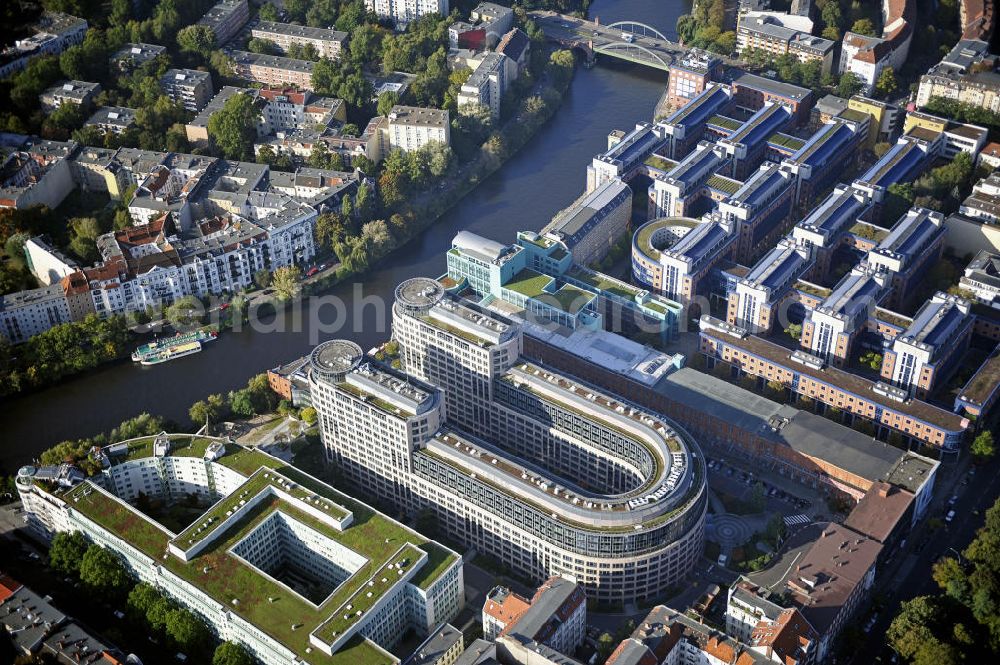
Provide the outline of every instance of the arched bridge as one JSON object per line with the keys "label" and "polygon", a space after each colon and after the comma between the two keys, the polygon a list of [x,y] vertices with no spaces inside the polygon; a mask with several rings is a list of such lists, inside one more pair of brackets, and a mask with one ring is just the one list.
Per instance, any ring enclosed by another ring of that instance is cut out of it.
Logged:
{"label": "arched bridge", "polygon": [[685,47],[668,39],[663,33],[649,25],[634,21],[620,21],[607,25],[546,11],[536,11],[529,13],[549,40],[583,52],[592,60],[597,54],[629,61],[667,71],[670,65],[687,51]]}

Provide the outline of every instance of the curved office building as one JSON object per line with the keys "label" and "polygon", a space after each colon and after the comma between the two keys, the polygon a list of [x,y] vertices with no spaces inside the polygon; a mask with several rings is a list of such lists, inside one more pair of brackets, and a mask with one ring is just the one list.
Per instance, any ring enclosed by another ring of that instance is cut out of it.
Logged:
{"label": "curved office building", "polygon": [[[529,576],[540,578],[559,573],[571,574],[600,602],[628,602],[657,596],[686,575],[702,553],[706,501],[704,464],[694,440],[667,419],[519,356],[521,331],[514,320],[445,294],[437,280],[410,280],[398,290],[392,330],[408,375],[359,355],[345,354],[353,368],[335,376],[313,371],[312,399],[319,412],[323,438],[330,455],[350,478],[410,512],[432,509],[443,532]],[[346,344],[336,340],[316,348],[320,357]]]}

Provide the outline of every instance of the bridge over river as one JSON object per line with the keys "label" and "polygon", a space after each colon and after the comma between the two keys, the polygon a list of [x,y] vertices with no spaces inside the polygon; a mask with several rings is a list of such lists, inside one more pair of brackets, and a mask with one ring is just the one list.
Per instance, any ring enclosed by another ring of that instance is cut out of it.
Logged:
{"label": "bridge over river", "polygon": [[683,57],[689,49],[681,44],[670,40],[658,30],[646,24],[634,21],[619,21],[607,25],[549,11],[534,11],[529,13],[550,41],[558,43],[566,47],[583,51],[591,62],[599,54],[640,64],[666,71],[673,62]]}

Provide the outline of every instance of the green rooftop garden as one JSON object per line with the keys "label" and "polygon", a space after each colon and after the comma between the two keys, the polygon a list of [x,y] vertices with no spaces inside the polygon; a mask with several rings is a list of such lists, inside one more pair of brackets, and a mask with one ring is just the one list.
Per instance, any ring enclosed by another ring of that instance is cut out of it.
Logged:
{"label": "green rooftop garden", "polygon": [[875,312],[875,317],[876,319],[903,329],[906,329],[912,323],[912,319],[898,314],[889,310],[877,308]]}
{"label": "green rooftop garden", "polygon": [[799,150],[806,142],[802,139],[779,132],[777,132],[770,136],[768,140],[769,142],[793,151]]}
{"label": "green rooftop garden", "polygon": [[669,310],[663,305],[653,299],[649,299],[642,303],[643,306],[665,316]]}
{"label": "green rooftop garden", "polygon": [[743,183],[739,181],[716,174],[714,174],[708,178],[707,183],[706,181],[707,186],[731,195],[738,191]]}
{"label": "green rooftop garden", "polygon": [[407,409],[401,408],[396,405],[382,399],[376,395],[346,382],[338,383],[338,387],[349,393],[365,401],[369,404],[393,416],[408,415],[410,416],[415,415],[413,411]]}
{"label": "green rooftop garden", "polygon": [[1000,355],[993,355],[981,366],[962,391],[961,396],[979,404],[983,403],[1000,382]]}
{"label": "green rooftop garden", "polygon": [[677,163],[676,161],[670,160],[655,154],[652,154],[643,162],[648,166],[665,172],[669,171],[675,167]]}
{"label": "green rooftop garden", "polygon": [[588,305],[596,296],[590,292],[579,288],[570,284],[565,284],[552,294],[546,294],[552,296],[556,301],[561,309],[565,312],[572,315],[577,313]]}
{"label": "green rooftop garden", "polygon": [[828,297],[831,293],[831,289],[825,287],[801,280],[797,280],[794,285],[794,288],[804,293],[822,298]]}
{"label": "green rooftop garden", "polygon": [[370,573],[350,596],[346,597],[342,603],[336,607],[336,611],[317,629],[317,636],[325,642],[332,643],[359,621],[370,608],[396,584],[401,576],[398,571],[408,571],[424,555],[423,551],[407,543],[402,545],[397,552],[382,565],[372,568]]}
{"label": "green rooftop garden", "polygon": [[742,123],[735,119],[720,115],[713,115],[707,122],[707,124],[721,127],[730,131],[734,131],[738,129],[742,126]]}
{"label": "green rooftop garden", "polygon": [[633,300],[640,290],[622,282],[609,277],[601,273],[587,270],[576,266],[569,272],[569,276],[587,284],[594,288],[631,301]]}
{"label": "green rooftop garden", "polygon": [[850,227],[849,232],[859,237],[879,243],[887,237],[888,231],[868,223],[857,221]]}
{"label": "green rooftop garden", "polygon": [[[354,515],[353,524],[341,532],[302,510],[296,503],[270,498],[253,507],[188,563],[172,555],[163,558],[172,534],[128,505],[86,482],[61,495],[75,510],[115,534],[252,623],[312,665],[380,665],[391,661],[383,651],[366,639],[356,636],[330,658],[309,644],[309,634],[362,587],[385,563],[395,563],[400,556],[416,563],[426,552],[427,559],[411,583],[427,590],[456,559],[456,555],[275,458],[230,443],[226,455],[216,461],[251,478],[242,487],[222,502],[222,508],[247,489],[260,491],[271,479],[264,479],[261,467],[274,470],[298,485],[348,508]],[[317,607],[229,553],[229,549],[275,512],[279,511],[366,557],[369,561]],[[207,447],[209,440],[199,439],[194,446],[179,448],[197,456],[199,446]],[[145,450],[146,440],[130,448],[130,453]],[[201,516],[196,524],[207,521]]]}
{"label": "green rooftop garden", "polygon": [[544,289],[550,282],[555,281],[551,277],[539,273],[531,269],[525,268],[518,273],[507,283],[502,286],[507,289],[515,292],[530,298],[535,298],[545,292]]}

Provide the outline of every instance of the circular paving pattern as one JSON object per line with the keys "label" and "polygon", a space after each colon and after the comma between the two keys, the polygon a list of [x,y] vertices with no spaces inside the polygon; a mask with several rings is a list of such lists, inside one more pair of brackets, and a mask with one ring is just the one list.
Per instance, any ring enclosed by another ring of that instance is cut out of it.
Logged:
{"label": "circular paving pattern", "polygon": [[732,548],[743,544],[750,540],[753,531],[743,518],[728,513],[713,516],[708,535],[709,539],[717,543],[724,548]]}

